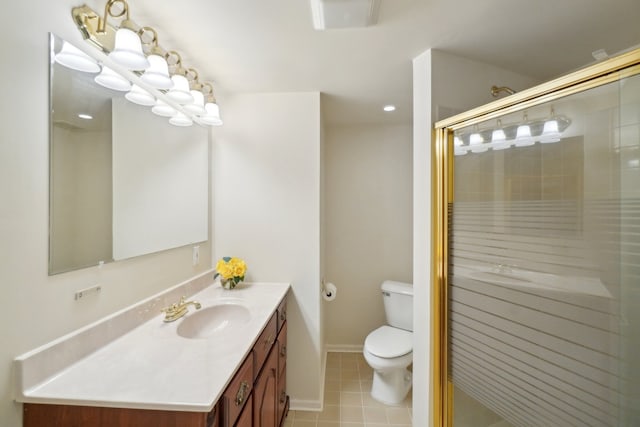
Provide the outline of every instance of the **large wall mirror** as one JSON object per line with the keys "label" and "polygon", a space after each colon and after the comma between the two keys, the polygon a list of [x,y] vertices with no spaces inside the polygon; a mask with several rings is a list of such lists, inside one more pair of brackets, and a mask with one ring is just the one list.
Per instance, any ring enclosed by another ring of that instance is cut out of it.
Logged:
{"label": "large wall mirror", "polygon": [[50,40],[50,213],[49,271],[50,275],[205,241],[208,237],[209,151],[208,130],[202,126],[179,127],[169,124],[166,118],[155,116],[148,108],[128,102],[121,93],[95,84],[95,74],[71,69],[58,63],[54,58],[66,42],[51,33]]}

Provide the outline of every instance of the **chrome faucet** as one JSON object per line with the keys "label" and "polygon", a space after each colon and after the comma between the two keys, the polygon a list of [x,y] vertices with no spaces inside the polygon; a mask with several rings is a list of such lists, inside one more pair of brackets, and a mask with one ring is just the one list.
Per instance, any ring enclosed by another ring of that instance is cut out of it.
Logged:
{"label": "chrome faucet", "polygon": [[184,316],[188,311],[188,306],[193,305],[197,309],[201,309],[201,304],[196,301],[185,301],[185,296],[182,296],[179,302],[171,305],[160,310],[165,313],[164,322],[172,322]]}

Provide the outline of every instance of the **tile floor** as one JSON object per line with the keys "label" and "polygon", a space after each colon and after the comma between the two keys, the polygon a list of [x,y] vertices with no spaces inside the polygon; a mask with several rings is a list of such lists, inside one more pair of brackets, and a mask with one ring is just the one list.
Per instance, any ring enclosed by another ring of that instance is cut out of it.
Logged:
{"label": "tile floor", "polygon": [[372,381],[372,371],[361,353],[328,353],[326,367],[324,406],[323,412],[290,410],[283,427],[411,427],[412,419],[411,392],[399,406],[388,406],[371,399],[370,392]]}

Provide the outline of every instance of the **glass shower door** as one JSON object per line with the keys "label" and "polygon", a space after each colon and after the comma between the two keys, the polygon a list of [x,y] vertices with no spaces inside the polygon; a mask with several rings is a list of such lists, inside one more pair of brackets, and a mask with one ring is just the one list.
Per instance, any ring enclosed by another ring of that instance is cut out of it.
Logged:
{"label": "glass shower door", "polygon": [[453,418],[455,427],[563,426],[640,426],[640,76],[636,75],[456,130],[454,139],[453,178],[453,201],[449,204],[448,279],[448,375],[453,388]]}

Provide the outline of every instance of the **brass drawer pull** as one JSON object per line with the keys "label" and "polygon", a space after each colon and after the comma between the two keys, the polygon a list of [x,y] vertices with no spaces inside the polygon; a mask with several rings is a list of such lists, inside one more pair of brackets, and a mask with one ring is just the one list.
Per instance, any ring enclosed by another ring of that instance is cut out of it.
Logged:
{"label": "brass drawer pull", "polygon": [[272,335],[269,336],[269,337],[264,340],[264,345],[265,347],[270,346],[275,342],[274,336]]}
{"label": "brass drawer pull", "polygon": [[283,404],[285,403],[286,399],[286,392],[284,391],[282,391],[280,395],[280,403]]}
{"label": "brass drawer pull", "polygon": [[280,312],[279,320],[280,319],[282,321],[286,320],[286,310],[285,312],[284,310]]}
{"label": "brass drawer pull", "polygon": [[248,390],[249,389],[249,385],[246,381],[242,381],[239,389],[236,395],[235,402],[236,406],[239,406],[243,404],[245,400],[246,396],[245,394]]}
{"label": "brass drawer pull", "polygon": [[280,356],[282,357],[286,357],[287,352],[286,345],[283,345],[280,350]]}

